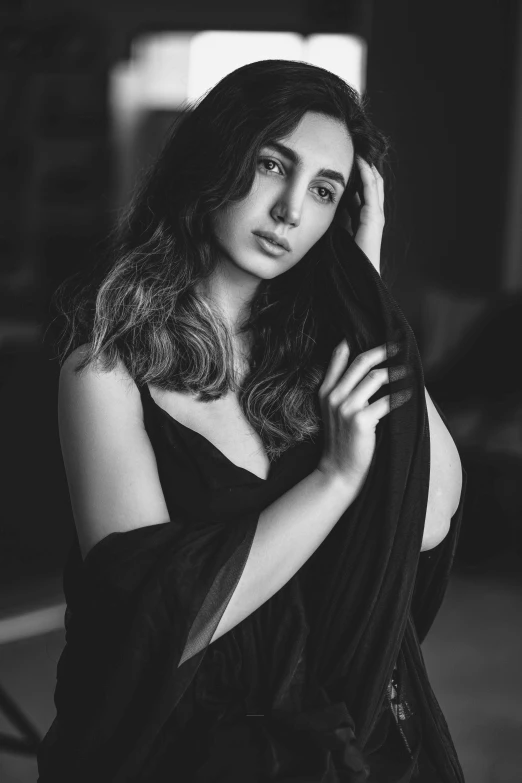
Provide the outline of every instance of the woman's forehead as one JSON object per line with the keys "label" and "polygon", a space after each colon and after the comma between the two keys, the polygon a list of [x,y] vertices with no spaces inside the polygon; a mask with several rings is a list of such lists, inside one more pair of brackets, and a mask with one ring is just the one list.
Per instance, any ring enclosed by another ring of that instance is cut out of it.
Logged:
{"label": "woman's forehead", "polygon": [[272,146],[296,165],[304,166],[320,164],[323,168],[340,169],[343,174],[347,176],[352,166],[354,155],[354,149],[352,140],[346,125],[340,120],[313,112],[307,112],[296,127],[286,136],[268,142],[267,146]]}

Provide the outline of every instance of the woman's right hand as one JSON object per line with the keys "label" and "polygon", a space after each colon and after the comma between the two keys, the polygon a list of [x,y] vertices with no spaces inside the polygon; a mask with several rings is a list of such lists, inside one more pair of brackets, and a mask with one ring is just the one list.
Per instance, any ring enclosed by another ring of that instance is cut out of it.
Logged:
{"label": "woman's right hand", "polygon": [[[358,355],[346,371],[350,351],[347,341],[343,340],[334,351],[324,379],[318,393],[324,428],[324,450],[317,469],[331,478],[345,477],[361,487],[367,477],[376,445],[376,427],[381,418],[390,412],[390,395],[385,395],[370,405],[368,401],[382,385],[389,382],[389,373],[387,368],[373,369],[387,359],[386,344],[373,348]],[[400,377],[405,377],[408,373],[407,367],[402,365]],[[404,401],[410,398],[411,393]]]}

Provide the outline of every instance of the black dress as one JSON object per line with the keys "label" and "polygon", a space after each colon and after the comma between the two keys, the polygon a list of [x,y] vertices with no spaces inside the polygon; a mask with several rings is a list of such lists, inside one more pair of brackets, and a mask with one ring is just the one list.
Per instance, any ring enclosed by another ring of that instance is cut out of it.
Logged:
{"label": "black dress", "polygon": [[463,776],[448,729],[429,683],[420,647],[443,600],[458,537],[466,485],[465,471],[460,503],[446,538],[435,549],[420,553],[429,482],[429,433],[420,363],[411,331],[365,256],[356,257],[368,282],[379,294],[386,339],[402,336],[406,354],[415,372],[415,394],[406,405],[394,408],[378,427],[376,452],[363,490],[313,555],[277,593],[229,632],[209,643],[246,564],[261,510],[314,470],[322,452],[322,436],[297,444],[272,463],[267,481],[236,465],[202,435],[176,421],[154,402],[146,386],[140,386],[144,415],[171,521],[104,537],[82,560],[76,538],[64,570],[66,644],[57,666],[56,717],[38,751],[38,783],[258,783],[328,783],[368,781],[372,783],[461,783]]}

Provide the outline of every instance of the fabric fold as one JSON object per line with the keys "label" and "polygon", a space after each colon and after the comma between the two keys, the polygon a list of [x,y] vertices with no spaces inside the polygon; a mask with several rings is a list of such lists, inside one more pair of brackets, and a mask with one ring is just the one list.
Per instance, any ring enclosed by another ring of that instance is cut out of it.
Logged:
{"label": "fabric fold", "polygon": [[[193,518],[182,525],[181,520],[108,535],[91,549],[82,565],[76,540],[63,575],[66,600],[66,646],[58,662],[55,698],[57,714],[50,737],[45,737],[38,753],[40,780],[110,781],[131,780],[130,774],[147,758],[156,737],[192,681],[244,567],[258,521],[259,512],[250,512],[238,524],[202,524]],[[59,755],[53,748],[59,741]]]}

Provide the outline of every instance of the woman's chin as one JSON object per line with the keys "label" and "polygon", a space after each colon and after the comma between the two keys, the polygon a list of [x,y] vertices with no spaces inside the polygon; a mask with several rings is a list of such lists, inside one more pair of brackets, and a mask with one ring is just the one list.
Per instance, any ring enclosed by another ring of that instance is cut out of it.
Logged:
{"label": "woman's chin", "polygon": [[250,258],[246,261],[244,260],[240,263],[229,257],[226,261],[226,266],[235,277],[237,277],[242,274],[259,280],[272,279],[278,276],[284,272],[289,268],[288,264],[281,263],[278,259],[265,256],[257,256]]}

